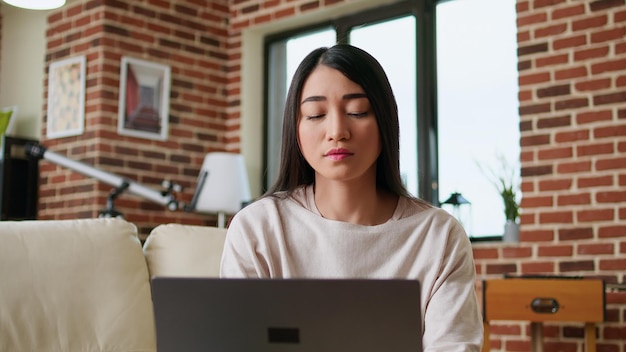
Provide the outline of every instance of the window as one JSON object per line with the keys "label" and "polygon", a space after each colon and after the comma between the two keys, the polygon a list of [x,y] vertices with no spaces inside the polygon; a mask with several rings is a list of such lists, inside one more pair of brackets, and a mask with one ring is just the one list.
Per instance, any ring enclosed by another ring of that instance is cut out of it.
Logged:
{"label": "window", "polygon": [[[517,102],[515,0],[464,0],[432,1],[408,1],[340,18],[333,21],[265,38],[266,69],[264,183],[266,188],[274,181],[278,169],[283,111],[288,86],[297,66],[305,55],[315,48],[332,45],[337,42],[348,42],[370,52],[386,70],[398,102],[401,130],[401,173],[409,191],[437,205],[453,192],[460,192],[472,202],[470,220],[463,222],[468,234],[475,237],[501,235],[504,223],[503,205],[494,187],[478,167],[479,163],[490,169],[497,162],[495,151],[501,149],[512,162],[517,162],[519,151]],[[403,38],[401,44],[388,38]],[[497,41],[494,34],[506,34]]]}
{"label": "window", "polygon": [[461,213],[464,227],[471,237],[483,237],[502,236],[505,220],[503,202],[488,174],[490,169],[497,173],[501,173],[499,157],[504,157],[515,171],[514,179],[519,179],[519,129],[516,36],[515,0],[456,0],[443,2],[437,6],[437,90],[438,106],[437,117],[439,195],[442,202],[454,192],[461,193],[472,205],[465,206],[470,214]]}

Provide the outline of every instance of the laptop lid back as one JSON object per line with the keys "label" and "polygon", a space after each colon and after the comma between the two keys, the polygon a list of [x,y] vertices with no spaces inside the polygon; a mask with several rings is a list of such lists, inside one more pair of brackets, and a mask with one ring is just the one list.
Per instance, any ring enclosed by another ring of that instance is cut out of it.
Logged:
{"label": "laptop lid back", "polygon": [[159,352],[180,351],[214,351],[218,352],[237,351],[315,352],[326,351],[359,352],[375,351],[422,352],[421,340],[420,287],[418,282],[413,280],[303,279],[219,279],[197,278],[162,278],[156,277],[152,279],[153,300],[156,323],[157,348]]}

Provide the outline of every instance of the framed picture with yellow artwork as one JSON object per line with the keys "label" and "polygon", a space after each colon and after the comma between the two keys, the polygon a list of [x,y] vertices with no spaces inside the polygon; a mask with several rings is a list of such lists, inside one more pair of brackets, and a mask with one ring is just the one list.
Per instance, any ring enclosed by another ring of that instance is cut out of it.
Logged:
{"label": "framed picture with yellow artwork", "polygon": [[84,55],[53,62],[49,65],[48,80],[48,93],[47,108],[46,131],[47,138],[58,138],[79,135],[84,132],[85,90],[86,62],[86,58]]}

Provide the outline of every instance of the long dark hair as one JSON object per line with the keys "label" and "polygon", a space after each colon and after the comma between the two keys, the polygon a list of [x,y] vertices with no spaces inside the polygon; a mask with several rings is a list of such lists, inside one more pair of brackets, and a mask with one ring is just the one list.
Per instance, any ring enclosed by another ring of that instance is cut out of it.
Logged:
{"label": "long dark hair", "polygon": [[300,112],[300,101],[304,82],[315,68],[320,64],[340,71],[349,79],[362,87],[368,97],[378,125],[382,148],[376,164],[376,179],[377,187],[401,196],[411,197],[402,182],[400,174],[399,161],[399,126],[397,105],[388,79],[380,63],[368,53],[361,49],[347,44],[339,44],[328,48],[324,47],[316,49],[306,56],[297,69],[292,80],[287,96],[284,114],[282,136],[281,158],[278,178],[265,195],[275,195],[278,191],[287,196],[299,186],[313,184],[315,176],[315,172],[302,155],[298,142],[297,131]]}

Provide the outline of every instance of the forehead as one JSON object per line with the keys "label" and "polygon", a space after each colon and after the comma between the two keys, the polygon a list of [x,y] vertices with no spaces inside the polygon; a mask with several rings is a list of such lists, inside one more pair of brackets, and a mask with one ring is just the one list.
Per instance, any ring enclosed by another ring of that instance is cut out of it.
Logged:
{"label": "forehead", "polygon": [[318,65],[305,80],[302,91],[302,97],[303,99],[311,95],[317,95],[326,96],[334,94],[359,93],[365,93],[362,87],[358,84],[352,81],[339,70],[323,65]]}

